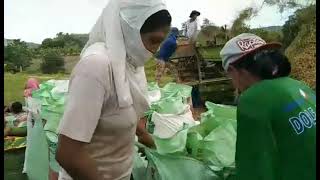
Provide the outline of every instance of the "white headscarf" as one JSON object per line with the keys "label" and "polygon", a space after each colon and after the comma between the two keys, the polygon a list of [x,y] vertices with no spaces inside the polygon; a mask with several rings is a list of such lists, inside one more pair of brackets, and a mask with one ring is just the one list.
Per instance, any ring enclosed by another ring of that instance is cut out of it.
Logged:
{"label": "white headscarf", "polygon": [[144,46],[140,34],[140,30],[146,19],[153,14],[167,8],[162,0],[110,0],[97,21],[90,33],[88,42],[81,53],[81,58],[92,54],[99,53],[100,48],[105,48],[108,52],[108,58],[110,59],[113,73],[113,78],[117,95],[119,107],[127,107],[133,104],[133,105],[137,113],[140,118],[144,112],[148,108],[147,89],[147,84],[143,65],[152,55]]}

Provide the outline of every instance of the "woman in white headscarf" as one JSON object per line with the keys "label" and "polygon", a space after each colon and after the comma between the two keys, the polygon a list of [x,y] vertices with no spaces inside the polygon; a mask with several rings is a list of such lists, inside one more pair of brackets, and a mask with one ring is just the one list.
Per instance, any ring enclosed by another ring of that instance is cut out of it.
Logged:
{"label": "woman in white headscarf", "polygon": [[108,179],[117,180],[126,180],[130,178],[133,156],[134,139],[137,123],[147,109],[149,105],[146,95],[147,85],[144,70],[144,64],[157,50],[160,44],[165,38],[170,29],[171,17],[162,0],[110,0],[90,33],[89,40],[81,54],[81,59],[73,70],[69,87],[69,94],[64,115],[59,128],[60,135],[56,158],[63,169],[60,173],[59,179],[96,180]]}

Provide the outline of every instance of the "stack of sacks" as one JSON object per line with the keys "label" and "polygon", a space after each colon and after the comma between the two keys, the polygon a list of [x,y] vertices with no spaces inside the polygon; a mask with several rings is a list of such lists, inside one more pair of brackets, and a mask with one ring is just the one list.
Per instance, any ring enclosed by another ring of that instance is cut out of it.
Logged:
{"label": "stack of sacks", "polygon": [[46,134],[48,142],[50,155],[49,154],[50,162],[50,166],[54,171],[58,172],[60,168],[58,164],[55,159],[55,153],[57,146],[58,138],[57,133],[58,135],[58,128],[60,120],[62,117],[64,112],[65,104],[67,98],[67,94],[68,90],[69,80],[50,80],[40,84],[40,88],[32,93],[32,98],[40,102],[41,106],[41,113],[40,111],[41,118],[46,120],[46,123],[44,127],[44,130]]}
{"label": "stack of sacks", "polygon": [[151,103],[151,107],[146,113],[148,119],[147,128],[150,133],[159,138],[167,138],[171,137],[179,131],[183,130],[186,126],[190,127],[195,125],[196,123],[193,118],[187,99],[191,97],[191,93],[192,87],[185,85],[178,84],[174,83],[170,83],[166,84],[163,88],[159,88],[157,84],[153,82],[148,84],[148,90],[149,102]]}

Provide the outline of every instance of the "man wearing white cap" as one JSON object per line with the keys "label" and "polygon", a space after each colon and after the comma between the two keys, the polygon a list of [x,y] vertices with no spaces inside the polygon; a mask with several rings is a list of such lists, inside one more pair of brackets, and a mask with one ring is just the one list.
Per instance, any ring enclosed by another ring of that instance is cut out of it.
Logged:
{"label": "man wearing white cap", "polygon": [[186,26],[185,33],[186,37],[188,37],[190,42],[195,43],[198,33],[198,26],[197,17],[200,16],[200,12],[199,12],[195,10],[193,10],[190,14],[190,19],[187,21]]}

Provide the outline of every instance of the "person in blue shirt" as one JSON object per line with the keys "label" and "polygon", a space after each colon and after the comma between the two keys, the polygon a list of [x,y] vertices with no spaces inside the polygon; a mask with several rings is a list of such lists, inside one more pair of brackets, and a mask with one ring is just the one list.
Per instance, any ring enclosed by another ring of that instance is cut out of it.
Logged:
{"label": "person in blue shirt", "polygon": [[165,41],[163,42],[157,55],[156,56],[156,73],[155,78],[158,85],[162,77],[165,72],[165,69],[168,68],[170,69],[172,73],[174,73],[178,81],[177,71],[175,67],[170,61],[169,59],[175,51],[177,47],[177,38],[179,34],[179,32],[178,28],[174,27],[172,27],[169,35]]}

